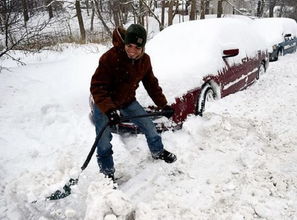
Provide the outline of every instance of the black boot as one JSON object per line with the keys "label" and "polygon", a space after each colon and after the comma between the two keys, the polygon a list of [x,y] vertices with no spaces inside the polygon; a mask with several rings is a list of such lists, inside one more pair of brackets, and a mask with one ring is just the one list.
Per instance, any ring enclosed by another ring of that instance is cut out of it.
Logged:
{"label": "black boot", "polygon": [[151,156],[155,159],[158,159],[163,160],[167,163],[172,163],[176,161],[177,159],[176,155],[175,155],[172,153],[171,153],[164,149],[162,152],[157,155],[153,155]]}
{"label": "black boot", "polygon": [[114,174],[108,174],[104,176],[106,177],[104,178],[108,178],[114,182],[112,183],[115,183],[115,179]]}

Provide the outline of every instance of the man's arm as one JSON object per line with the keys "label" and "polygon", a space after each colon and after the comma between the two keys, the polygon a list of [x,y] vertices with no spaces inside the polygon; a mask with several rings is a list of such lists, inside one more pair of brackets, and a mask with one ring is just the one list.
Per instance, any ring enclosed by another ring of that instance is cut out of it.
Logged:
{"label": "man's arm", "polygon": [[104,57],[100,57],[99,64],[93,76],[92,75],[90,91],[93,97],[95,103],[100,110],[105,113],[116,108],[110,96],[111,78],[110,68],[106,62]]}
{"label": "man's arm", "polygon": [[150,60],[148,57],[148,69],[146,74],[142,81],[144,86],[147,91],[149,95],[157,106],[163,108],[167,103],[167,101],[165,96],[163,93],[162,89],[159,85],[158,79],[154,76],[152,69],[151,62],[150,64]]}

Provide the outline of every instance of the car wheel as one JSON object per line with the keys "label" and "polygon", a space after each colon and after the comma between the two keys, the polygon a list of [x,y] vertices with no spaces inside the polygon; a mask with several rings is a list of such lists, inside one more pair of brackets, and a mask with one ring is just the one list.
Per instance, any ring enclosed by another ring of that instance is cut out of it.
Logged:
{"label": "car wheel", "polygon": [[265,74],[265,67],[263,63],[261,63],[258,69],[258,73],[256,78],[257,80],[262,76]]}
{"label": "car wheel", "polygon": [[202,88],[200,96],[198,102],[197,115],[201,116],[202,117],[206,107],[207,103],[212,102],[214,101],[216,97],[216,93],[215,93],[213,88],[208,84]]}
{"label": "car wheel", "polygon": [[274,57],[273,61],[277,61],[280,53],[280,51],[278,51],[276,56]]}

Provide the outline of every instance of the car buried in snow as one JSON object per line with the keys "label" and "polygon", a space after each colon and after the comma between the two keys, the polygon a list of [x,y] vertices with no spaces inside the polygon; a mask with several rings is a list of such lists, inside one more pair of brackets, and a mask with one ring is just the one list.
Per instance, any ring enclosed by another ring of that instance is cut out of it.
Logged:
{"label": "car buried in snow", "polygon": [[297,48],[297,24],[294,19],[286,18],[262,18],[256,20],[257,25],[259,26],[260,32],[267,42],[267,45],[269,53],[269,61],[277,61],[279,57],[288,54],[296,52]]}
{"label": "car buried in snow", "polygon": [[[169,104],[174,108],[174,116],[169,120],[164,117],[155,117],[154,121],[159,132],[162,131],[181,128],[183,123],[189,115],[197,115],[202,116],[207,107],[207,103],[244,89],[254,83],[267,70],[269,62],[268,53],[261,37],[257,32],[252,19],[244,18],[211,18],[211,19],[191,21],[170,26],[159,33],[150,40],[146,47],[146,52],[150,55],[154,73],[158,79]],[[157,111],[157,109],[141,84],[137,92],[137,99],[143,106],[147,106],[147,112]],[[121,133],[125,132],[138,133],[139,129],[133,123],[122,123],[112,129],[114,132]]]}

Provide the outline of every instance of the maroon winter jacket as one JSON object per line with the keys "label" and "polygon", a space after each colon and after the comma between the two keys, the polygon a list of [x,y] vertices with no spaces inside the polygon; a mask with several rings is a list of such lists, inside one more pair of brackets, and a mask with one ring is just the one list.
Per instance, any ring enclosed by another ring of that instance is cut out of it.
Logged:
{"label": "maroon winter jacket", "polygon": [[142,82],[149,95],[157,106],[162,108],[168,103],[164,95],[156,77],[154,76],[149,56],[145,52],[138,60],[133,60],[128,57],[124,49],[124,44],[123,40],[125,35],[125,30],[121,28],[116,28],[113,33],[113,47],[100,57],[99,64],[91,80],[91,85],[90,90],[96,105],[98,106],[101,111],[105,113],[111,110],[114,110],[122,108],[128,105],[135,100],[135,92],[139,85],[140,80]]}

